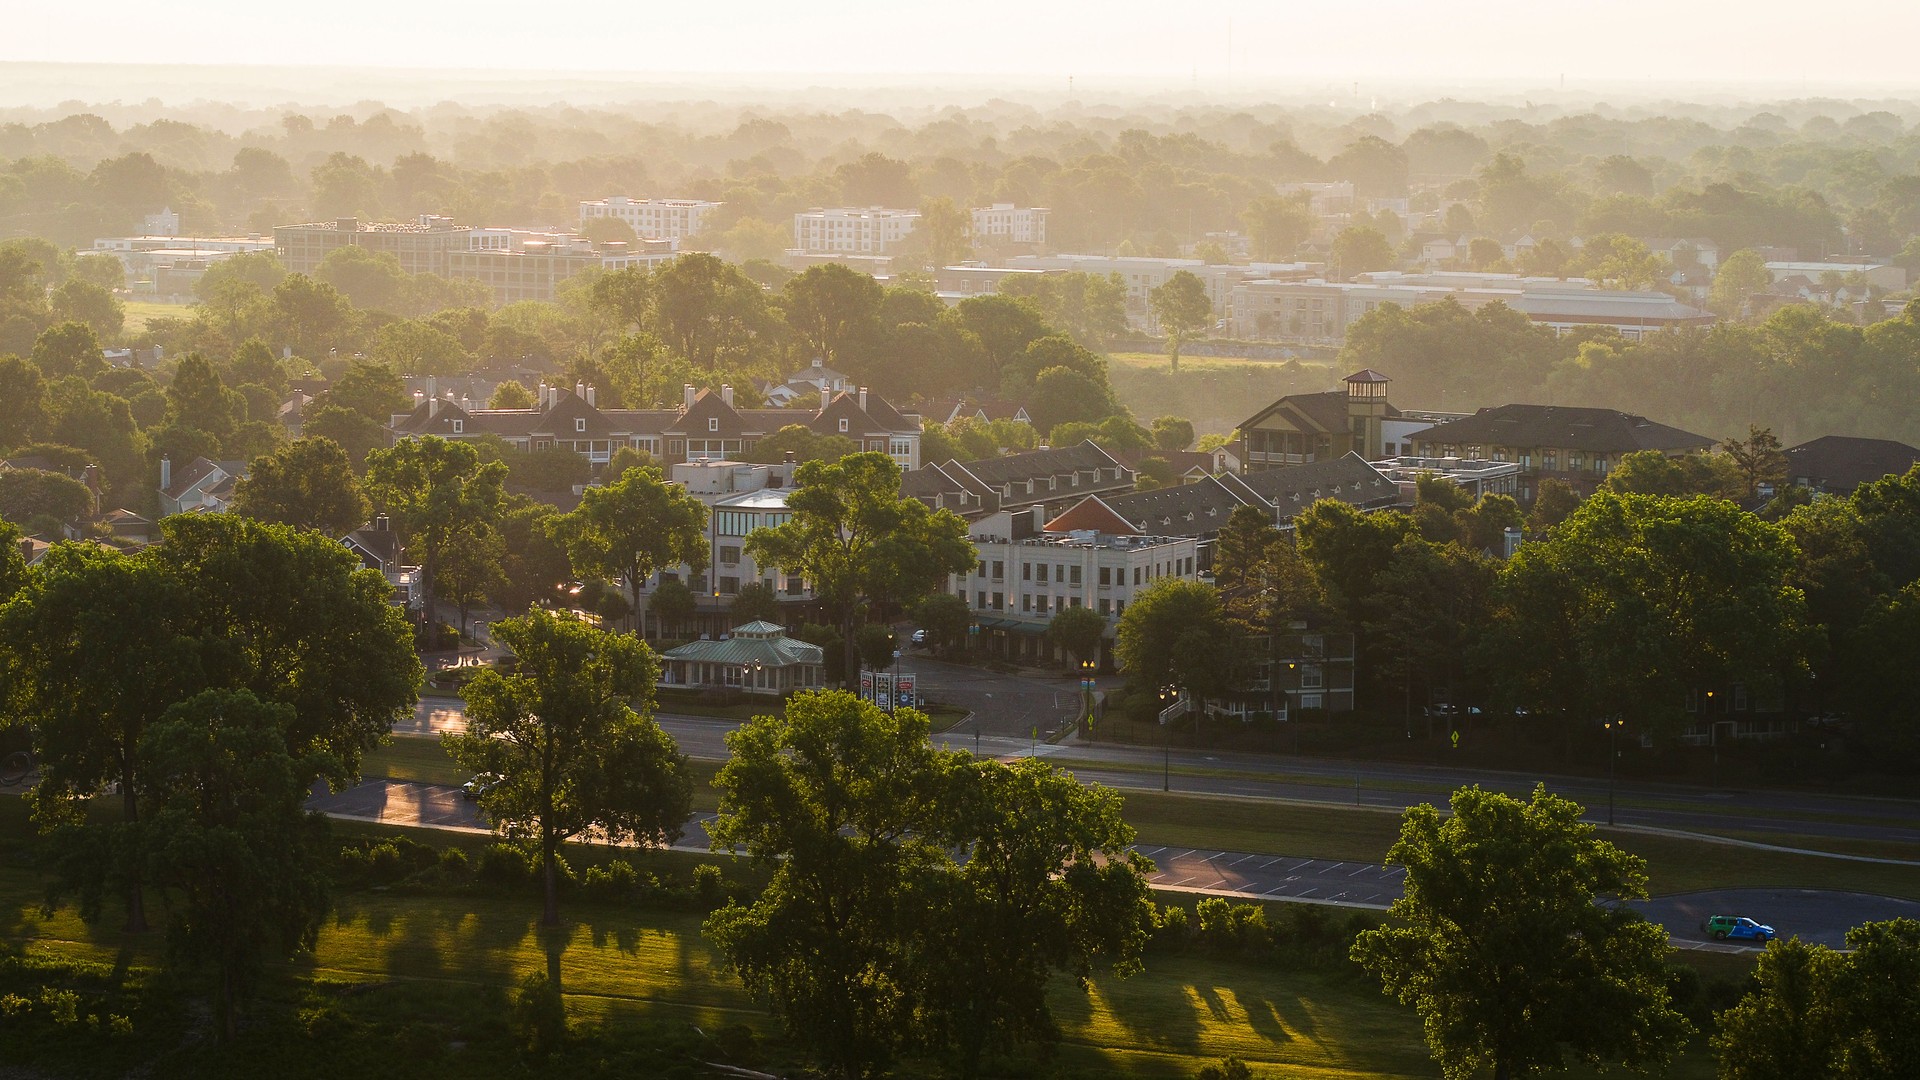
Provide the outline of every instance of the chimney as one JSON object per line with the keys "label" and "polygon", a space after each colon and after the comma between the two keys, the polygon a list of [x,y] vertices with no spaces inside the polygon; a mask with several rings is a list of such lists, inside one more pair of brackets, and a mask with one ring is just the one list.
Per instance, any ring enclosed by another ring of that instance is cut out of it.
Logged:
{"label": "chimney", "polygon": [[547,405],[547,399],[548,385],[543,379],[539,384],[537,397],[538,407],[544,409]]}
{"label": "chimney", "polygon": [[429,376],[426,381],[425,396],[430,399],[438,398],[437,380],[435,377]]}
{"label": "chimney", "polygon": [[577,381],[574,390],[575,397],[584,401],[586,396],[586,388],[584,382]]}
{"label": "chimney", "polygon": [[696,388],[691,384],[683,384],[683,409],[689,410],[693,407],[696,396]]}
{"label": "chimney", "polygon": [[386,514],[380,514],[374,519],[373,526],[376,531],[384,533],[390,531],[390,520]]}
{"label": "chimney", "polygon": [[721,391],[722,402],[730,408],[734,402],[733,387],[729,384],[723,384]]}
{"label": "chimney", "polygon": [[585,399],[588,406],[596,406],[596,388],[590,384],[586,386],[585,395]]}
{"label": "chimney", "polygon": [[858,406],[860,410],[865,411],[867,407],[868,393],[868,388],[864,386],[858,387]]}
{"label": "chimney", "polygon": [[428,419],[436,417],[441,403],[439,397],[429,397],[427,402],[428,406]]}
{"label": "chimney", "polygon": [[160,464],[159,486],[162,491],[170,488],[171,474],[171,466],[170,457],[163,455]]}

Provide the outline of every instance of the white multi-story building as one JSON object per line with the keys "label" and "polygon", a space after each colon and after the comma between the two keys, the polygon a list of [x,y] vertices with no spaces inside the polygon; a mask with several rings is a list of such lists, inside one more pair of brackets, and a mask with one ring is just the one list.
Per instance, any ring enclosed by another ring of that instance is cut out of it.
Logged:
{"label": "white multi-story building", "polygon": [[1046,242],[1046,231],[1049,209],[1041,207],[1018,207],[1011,203],[996,203],[988,207],[972,209],[972,233],[976,240],[984,239],[1021,244],[1042,245]]}
{"label": "white multi-story building", "polygon": [[1182,270],[1192,273],[1205,284],[1217,320],[1230,317],[1234,286],[1245,280],[1267,276],[1267,272],[1257,267],[1206,263],[1199,259],[1096,255],[1090,254],[1054,254],[1050,255],[1019,255],[1004,261],[1009,268],[1036,269],[1119,276],[1127,291],[1127,303],[1130,320],[1137,326],[1149,330],[1157,329],[1149,303],[1150,293]]}
{"label": "white multi-story building", "polygon": [[1052,657],[1053,646],[1046,640],[1046,627],[1057,612],[1072,607],[1088,607],[1108,618],[1110,636],[1128,602],[1141,591],[1169,577],[1197,581],[1199,540],[1193,537],[1146,535],[1097,496],[1089,495],[1055,518],[1033,527],[1043,512],[1040,507],[991,514],[973,523],[969,531],[978,552],[974,570],[951,578],[950,589],[968,603],[991,651],[1009,656]]}
{"label": "white multi-story building", "polygon": [[705,229],[709,217],[724,204],[717,202],[688,199],[633,199],[622,195],[603,199],[580,202],[579,207],[580,224],[584,228],[587,223],[598,218],[616,218],[628,224],[639,238],[682,240],[697,234]]}
{"label": "white multi-story building", "polygon": [[839,208],[814,208],[794,215],[794,246],[797,251],[809,254],[886,254],[915,229],[920,216],[918,211],[877,207],[858,208],[843,207]]}

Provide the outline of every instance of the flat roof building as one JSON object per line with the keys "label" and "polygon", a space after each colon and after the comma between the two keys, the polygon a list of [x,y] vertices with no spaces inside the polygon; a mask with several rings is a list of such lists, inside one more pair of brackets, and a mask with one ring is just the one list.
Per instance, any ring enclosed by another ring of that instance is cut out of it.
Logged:
{"label": "flat roof building", "polygon": [[705,230],[711,218],[724,204],[719,202],[691,199],[634,199],[624,196],[614,196],[598,200],[582,201],[579,205],[579,222],[583,228],[592,220],[612,217],[629,225],[640,239],[685,240]]}

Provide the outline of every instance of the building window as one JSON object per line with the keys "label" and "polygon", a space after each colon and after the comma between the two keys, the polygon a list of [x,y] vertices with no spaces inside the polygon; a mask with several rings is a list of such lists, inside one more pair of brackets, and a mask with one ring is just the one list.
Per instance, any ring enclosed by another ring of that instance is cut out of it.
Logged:
{"label": "building window", "polygon": [[1038,595],[1037,610],[1040,615],[1047,615],[1050,611],[1051,597],[1047,594],[1042,594]]}
{"label": "building window", "polygon": [[1004,593],[995,591],[992,595],[992,606],[994,610],[1003,610],[1005,606],[1004,599]]}
{"label": "building window", "polygon": [[1098,568],[1098,585],[1103,587],[1110,586],[1111,582],[1111,569],[1105,566]]}
{"label": "building window", "polygon": [[1322,668],[1317,665],[1308,664],[1301,667],[1300,676],[1300,685],[1302,689],[1310,689],[1317,690],[1324,687],[1324,677]]}
{"label": "building window", "polygon": [[986,593],[983,591],[976,591],[976,609],[985,609],[986,605]]}
{"label": "building window", "polygon": [[724,594],[737,594],[739,590],[739,576],[721,576],[718,580],[718,591]]}
{"label": "building window", "polygon": [[1022,580],[1028,581],[1032,581],[1032,573],[1033,565],[1022,563]]}
{"label": "building window", "polygon": [[841,433],[847,433],[849,430],[849,421],[843,418],[838,421],[838,431]]}
{"label": "building window", "polygon": [[1082,584],[1082,567],[1079,565],[1074,565],[1069,568],[1070,584],[1074,585],[1078,585]]}
{"label": "building window", "polygon": [[575,418],[575,432],[582,433],[586,431],[587,423],[585,417]]}
{"label": "building window", "polygon": [[1323,707],[1323,696],[1319,694],[1303,694],[1299,696],[1300,709],[1319,709]]}
{"label": "building window", "polygon": [[1002,580],[1004,577],[1004,561],[1000,560],[994,560],[992,566],[992,576],[994,580]]}
{"label": "building window", "polygon": [[451,431],[454,433],[463,433],[463,419],[457,418],[451,419]]}
{"label": "building window", "polygon": [[719,550],[720,562],[724,565],[735,565],[739,563],[741,555],[741,548],[737,546],[722,546]]}
{"label": "building window", "polygon": [[708,430],[710,433],[719,431],[719,418],[713,417],[708,419]]}
{"label": "building window", "polygon": [[1100,598],[1098,602],[1098,610],[1101,615],[1106,616],[1111,614],[1111,607],[1112,601],[1108,598]]}
{"label": "building window", "polygon": [[984,579],[987,575],[987,563],[983,560],[977,564],[977,577]]}
{"label": "building window", "polygon": [[1021,597],[1021,608],[1023,612],[1031,612],[1033,599],[1032,595],[1023,593]]}

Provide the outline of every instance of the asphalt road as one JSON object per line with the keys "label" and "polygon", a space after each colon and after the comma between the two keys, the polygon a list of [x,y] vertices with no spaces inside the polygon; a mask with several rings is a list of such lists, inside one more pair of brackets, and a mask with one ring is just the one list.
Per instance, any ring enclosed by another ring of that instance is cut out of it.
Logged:
{"label": "asphalt road", "polygon": [[[1398,764],[1368,764],[1316,758],[1243,754],[1173,747],[1163,755],[1174,771],[1167,777],[1173,791],[1395,809],[1426,802],[1443,803],[1449,791],[1468,783],[1523,796],[1542,780],[1549,790],[1583,803],[1589,821],[1606,821],[1607,787],[1602,781]],[[1789,792],[1720,791],[1675,785],[1624,783],[1617,787],[1615,821],[1620,824],[1708,833],[1759,832],[1889,843],[1920,843],[1920,800],[1860,798]],[[1159,789],[1164,781],[1162,747],[1068,741],[1055,745],[1032,739],[1032,719],[1053,706],[1030,687],[1034,680],[1014,680],[1028,685],[1019,721],[968,721],[934,739],[936,745],[1005,758],[1031,753],[1051,758],[1084,780],[1129,790]],[[718,760],[726,758],[724,737],[738,722],[664,713],[657,719],[691,758]],[[426,734],[465,727],[458,698],[422,698],[412,722],[395,727],[401,733]],[[992,680],[1013,678],[988,675],[973,686],[1004,686]],[[976,691],[997,701],[1002,689]]]}
{"label": "asphalt road", "polygon": [[[1136,848],[1156,865],[1148,881],[1157,888],[1266,900],[1281,900],[1383,910],[1402,894],[1403,869],[1377,864],[1270,854],[1156,846]],[[1920,917],[1920,902],[1868,895],[1817,890],[1739,889],[1659,897],[1636,905],[1651,919],[1666,926],[1676,947],[1738,952],[1755,946],[1711,941],[1698,927],[1710,914],[1742,914],[1773,926],[1781,933],[1839,948],[1849,927],[1869,921],[1898,917]],[[322,784],[309,802],[312,808],[341,817],[450,830],[488,831],[483,814],[454,787],[372,778],[342,793],[328,793]],[[715,815],[697,814],[674,849],[703,852],[711,850],[705,826]]]}

